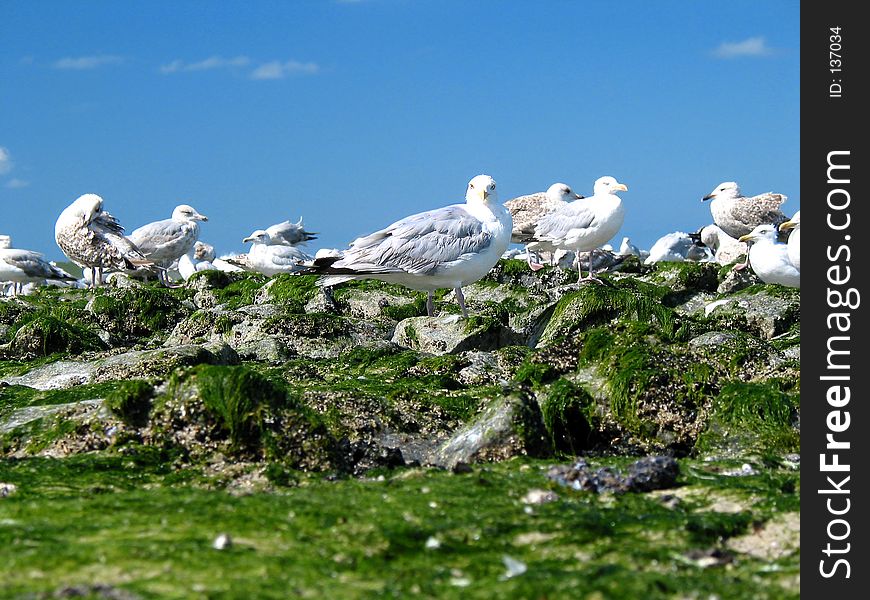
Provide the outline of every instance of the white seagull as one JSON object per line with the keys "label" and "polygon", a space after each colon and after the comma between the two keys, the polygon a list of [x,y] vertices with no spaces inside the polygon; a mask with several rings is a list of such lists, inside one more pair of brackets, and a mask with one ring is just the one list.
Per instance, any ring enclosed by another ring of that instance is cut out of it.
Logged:
{"label": "white seagull", "polygon": [[739,241],[725,233],[718,225],[712,224],[704,227],[699,231],[701,242],[712,250],[717,263],[721,265],[725,265],[733,263],[742,255],[746,255],[748,250],[747,244]]}
{"label": "white seagull", "polygon": [[800,271],[800,210],[798,210],[790,220],[779,225],[779,231],[792,229],[787,241],[788,257],[794,266]]}
{"label": "white seagull", "polygon": [[[569,202],[583,197],[572,190],[570,186],[564,183],[558,182],[551,185],[546,192],[540,192],[517,197],[507,201],[504,204],[511,214],[513,222],[511,242],[520,243],[534,233],[534,226],[543,217],[562,208]],[[526,243],[526,253],[528,264],[534,269],[532,258],[532,253],[549,252],[552,264],[554,257],[554,249],[541,242],[533,242]]]}
{"label": "white seagull", "polygon": [[103,199],[95,194],[84,194],[62,211],[55,224],[55,240],[59,247],[70,260],[84,269],[90,269],[91,287],[97,287],[103,280],[103,271],[123,271],[154,264],[144,256],[137,246],[123,235],[124,229],[116,218],[103,210]]}
{"label": "white seagull", "polygon": [[700,242],[700,235],[677,231],[665,235],[659,238],[650,249],[649,254],[644,260],[644,264],[650,265],[659,262],[674,262],[691,261],[700,262],[712,259],[712,255],[707,247]]}
{"label": "white seagull", "polygon": [[478,175],[469,182],[466,193],[466,202],[411,215],[369,235],[358,238],[338,257],[317,258],[308,272],[325,275],[318,283],[328,286],[349,280],[370,278],[403,285],[409,288],[428,292],[427,314],[434,315],[433,291],[442,288],[453,288],[463,316],[468,315],[461,288],[483,278],[497,262],[510,244],[512,225],[511,213],[497,200],[496,183],[489,175]]}
{"label": "white seagull", "polygon": [[243,243],[252,243],[251,249],[247,254],[247,264],[249,269],[270,276],[282,273],[297,273],[305,268],[304,262],[310,262],[314,258],[294,245],[279,244],[273,243],[272,239],[267,230],[257,230],[243,240]]}
{"label": "white seagull", "polygon": [[179,258],[177,267],[180,275],[186,280],[196,272],[208,270],[217,270],[213,263],[215,259],[215,252],[214,247],[210,244],[197,240],[194,244],[193,249]]}
{"label": "white seagull", "polygon": [[[575,252],[575,256],[582,252],[590,251],[602,245],[615,235],[623,224],[625,213],[621,198],[617,195],[617,191],[628,191],[627,186],[610,176],[604,176],[595,181],[593,196],[572,201],[556,211],[544,216],[535,224],[533,233],[523,241],[537,241],[554,248]],[[581,267],[578,259],[578,282],[583,280]],[[597,281],[594,275],[594,269],[590,269],[587,279]]]}
{"label": "white seagull", "polygon": [[789,260],[787,245],[777,241],[777,231],[775,226],[771,224],[762,224],[753,229],[750,233],[740,237],[738,241],[747,242],[752,242],[748,257],[751,268],[763,282],[780,284],[789,287],[800,288],[800,272]]}
{"label": "white seagull", "polygon": [[176,261],[192,249],[199,235],[199,221],[208,221],[207,217],[199,213],[191,206],[184,204],[175,207],[171,218],[153,222],[142,226],[133,231],[129,237],[139,248],[146,257],[162,268],[158,274],[158,278],[165,286],[170,284],[165,271]]}
{"label": "white seagull", "polygon": [[21,292],[24,284],[31,282],[42,282],[49,280],[72,282],[78,281],[75,277],[44,260],[40,253],[28,250],[7,248],[0,248],[0,281],[8,281],[13,283],[12,294],[16,295]]}

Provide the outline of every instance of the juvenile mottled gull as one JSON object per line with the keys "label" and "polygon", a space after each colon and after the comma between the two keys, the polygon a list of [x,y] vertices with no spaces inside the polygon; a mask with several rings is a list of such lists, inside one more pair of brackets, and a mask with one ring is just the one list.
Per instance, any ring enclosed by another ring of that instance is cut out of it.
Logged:
{"label": "juvenile mottled gull", "polygon": [[48,280],[75,282],[76,278],[43,259],[41,254],[33,251],[20,249],[2,248],[0,252],[0,281],[9,281],[13,283],[12,294],[16,295],[20,293],[25,283],[32,282],[41,282]]}
{"label": "juvenile mottled gull", "polygon": [[800,211],[798,210],[790,220],[780,224],[779,229],[781,231],[790,229],[791,233],[788,237],[787,242],[788,256],[792,264],[800,271]]}
{"label": "juvenile mottled gull", "polygon": [[288,220],[268,227],[265,231],[269,236],[271,244],[292,246],[303,245],[308,241],[317,239],[316,232],[310,232],[305,230],[302,217],[295,224]]}
{"label": "juvenile mottled gull", "polygon": [[153,222],[142,226],[133,231],[129,237],[140,249],[147,258],[162,268],[158,275],[159,280],[166,285],[170,285],[165,270],[171,267],[174,262],[191,250],[199,235],[199,221],[208,221],[207,217],[200,214],[191,206],[183,204],[175,207],[171,218]]}
{"label": "juvenile mottled gull", "polygon": [[137,246],[123,235],[124,229],[115,217],[103,210],[103,199],[95,194],[84,194],[62,211],[55,224],[55,239],[59,247],[70,260],[84,269],[90,269],[91,286],[95,287],[101,284],[103,277],[103,271],[124,271],[134,269],[138,266],[154,264],[144,256]]}
{"label": "juvenile mottled gull", "polygon": [[272,239],[267,230],[256,230],[242,242],[253,244],[247,255],[247,264],[251,270],[270,276],[282,273],[297,273],[305,268],[302,262],[311,262],[314,258],[294,245],[279,244],[273,243]]}
{"label": "juvenile mottled gull", "polygon": [[735,262],[741,255],[745,255],[748,251],[748,245],[730,236],[715,224],[704,226],[700,231],[700,238],[701,242],[713,251],[716,262],[721,265],[726,265]]}
{"label": "juvenile mottled gull", "polygon": [[179,258],[177,267],[180,275],[186,280],[196,272],[208,270],[217,270],[213,263],[215,259],[215,251],[212,245],[198,240],[194,244],[193,249]]}
{"label": "juvenile mottled gull", "polygon": [[711,193],[703,197],[704,201],[711,200],[710,208],[714,223],[730,236],[736,238],[749,233],[757,226],[761,224],[778,224],[788,219],[778,207],[788,198],[784,195],[770,192],[752,197],[743,196],[739,187],[736,182],[722,182]]}
{"label": "juvenile mottled gull", "polygon": [[[610,176],[604,176],[595,181],[593,196],[572,201],[556,211],[544,216],[535,224],[533,233],[522,240],[542,242],[554,248],[573,251],[577,254],[595,249],[605,243],[617,233],[623,224],[625,213],[621,198],[617,195],[617,191],[627,191],[628,187]],[[578,260],[578,282],[582,280],[582,270]],[[594,269],[590,269],[587,279],[595,280]]]}
{"label": "juvenile mottled gull", "polygon": [[[551,185],[546,192],[539,192],[514,198],[503,203],[511,214],[513,223],[511,241],[515,243],[521,243],[534,233],[534,226],[541,218],[563,207],[569,202],[584,197],[574,192],[566,183],[557,182]],[[526,245],[526,254],[530,267],[533,263],[531,257],[533,252],[550,252],[552,261],[553,248],[542,243],[532,241]]]}
{"label": "juvenile mottled gull", "polygon": [[461,289],[485,276],[510,244],[512,221],[509,211],[497,200],[496,183],[489,175],[478,175],[469,182],[466,193],[466,202],[412,215],[369,235],[358,238],[338,257],[316,258],[309,272],[325,275],[320,281],[320,285],[332,285],[353,279],[372,278],[428,292],[427,311],[430,316],[434,315],[433,291],[440,288],[453,288],[464,317],[468,315]]}
{"label": "juvenile mottled gull", "polygon": [[777,231],[775,226],[771,224],[762,224],[753,229],[750,233],[740,237],[739,241],[752,243],[749,250],[749,262],[752,269],[763,282],[780,284],[789,287],[800,288],[800,271],[789,261],[787,245],[777,241]]}

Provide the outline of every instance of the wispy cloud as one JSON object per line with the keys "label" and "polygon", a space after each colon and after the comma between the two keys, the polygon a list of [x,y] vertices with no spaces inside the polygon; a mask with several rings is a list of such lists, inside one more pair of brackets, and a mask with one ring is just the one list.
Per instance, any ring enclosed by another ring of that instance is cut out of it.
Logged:
{"label": "wispy cloud", "polygon": [[122,64],[124,61],[123,57],[112,55],[92,55],[94,56],[66,57],[55,61],[52,65],[54,69],[69,70],[92,70],[104,66]]}
{"label": "wispy cloud", "polygon": [[250,59],[245,56],[239,56],[232,58],[224,58],[220,56],[213,56],[201,61],[190,63],[178,59],[160,67],[160,72],[166,74],[182,72],[189,72],[222,69],[226,69],[246,67],[250,64]]}
{"label": "wispy cloud", "polygon": [[18,189],[28,187],[31,183],[17,178],[12,178],[4,184],[4,187],[11,189]]}
{"label": "wispy cloud", "polygon": [[274,61],[265,63],[256,68],[251,74],[251,78],[257,80],[269,80],[282,79],[288,76],[300,74],[316,74],[319,70],[319,65],[311,62],[303,63],[293,60],[284,62]]}
{"label": "wispy cloud", "polygon": [[762,36],[755,36],[736,42],[724,42],[714,49],[712,53],[716,58],[727,59],[745,57],[763,57],[772,55],[775,51],[766,45],[766,39]]}
{"label": "wispy cloud", "polygon": [[0,146],[0,175],[5,174],[11,171],[13,165],[11,155],[8,150],[4,147]]}

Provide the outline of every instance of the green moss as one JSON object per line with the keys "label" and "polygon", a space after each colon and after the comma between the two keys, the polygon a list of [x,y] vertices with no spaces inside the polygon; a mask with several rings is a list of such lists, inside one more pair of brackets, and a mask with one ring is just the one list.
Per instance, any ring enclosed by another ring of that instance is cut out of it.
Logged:
{"label": "green moss", "polygon": [[794,425],[799,405],[799,381],[789,382],[773,379],[764,383],[733,381],[724,384],[713,404],[709,425],[697,444],[698,450],[710,450],[716,448],[752,448],[758,451],[799,451],[800,436]]}
{"label": "green moss", "polygon": [[76,353],[105,349],[105,343],[88,327],[74,320],[56,316],[56,311],[39,311],[23,313],[10,328],[9,335],[12,348],[19,357],[27,354],[39,356],[47,356],[57,353]]}
{"label": "green moss", "polygon": [[499,265],[501,266],[502,272],[505,276],[509,277],[525,275],[529,274],[529,268],[526,261],[515,259],[499,259]]}
{"label": "green moss", "polygon": [[427,313],[426,301],[426,294],[419,294],[413,302],[399,305],[389,305],[382,308],[382,314],[386,317],[394,320],[399,321],[409,318],[420,316],[425,316]]}
{"label": "green moss", "polygon": [[517,370],[514,376],[514,380],[521,384],[529,385],[534,389],[540,388],[541,386],[554,380],[559,376],[558,370],[550,364],[535,362],[533,356],[524,361]]}
{"label": "green moss", "polygon": [[679,289],[688,289],[715,292],[718,286],[720,266],[716,263],[687,261],[680,262],[662,262],[656,263],[656,270],[652,276],[653,280],[667,283],[669,287]]}
{"label": "green moss", "polygon": [[280,274],[272,278],[268,288],[271,301],[282,306],[285,312],[298,313],[303,313],[305,305],[319,293],[319,289],[316,284],[319,277],[312,275],[302,275]]}
{"label": "green moss", "polygon": [[753,515],[747,511],[732,513],[702,512],[688,516],[685,527],[693,542],[700,545],[723,544],[727,539],[746,533],[753,521]]}
{"label": "green moss", "polygon": [[326,313],[312,313],[308,314],[282,314],[267,318],[264,322],[264,330],[268,333],[293,335],[308,338],[329,338],[347,335],[351,330],[350,322],[346,318]]}
{"label": "green moss", "polygon": [[105,406],[127,424],[139,427],[145,425],[151,408],[151,400],[154,394],[154,387],[147,381],[134,379],[123,382],[105,397]]}
{"label": "green moss", "polygon": [[[223,273],[223,276],[207,276],[215,279],[213,288],[210,284],[209,289],[215,296],[218,303],[232,310],[244,306],[253,304],[260,290],[270,280],[267,276],[256,273]],[[200,273],[221,273],[218,271],[204,271]],[[212,285],[212,279],[207,282]]]}
{"label": "green moss", "polygon": [[592,428],[589,421],[589,415],[594,402],[590,395],[580,386],[564,378],[560,378],[549,385],[540,404],[543,422],[550,440],[553,451],[576,456],[588,447]]}
{"label": "green moss", "polygon": [[191,293],[187,290],[179,289],[173,290],[161,287],[147,285],[133,288],[115,289],[101,288],[95,291],[89,309],[99,324],[108,331],[126,337],[145,337],[168,331],[180,320],[192,312],[182,304],[183,298]]}

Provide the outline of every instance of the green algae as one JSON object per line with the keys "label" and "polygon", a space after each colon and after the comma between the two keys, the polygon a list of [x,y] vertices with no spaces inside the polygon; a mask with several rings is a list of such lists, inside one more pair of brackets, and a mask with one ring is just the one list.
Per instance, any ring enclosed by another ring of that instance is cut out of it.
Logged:
{"label": "green algae", "polygon": [[305,305],[319,293],[319,289],[316,284],[318,277],[314,275],[302,275],[280,274],[272,278],[268,286],[269,296],[271,301],[281,306],[286,313],[303,313]]}
{"label": "green algae", "polygon": [[[340,598],[425,596],[451,598],[576,597],[672,598],[697,594],[722,598],[798,598],[799,553],[786,554],[774,563],[725,548],[727,541],[768,520],[776,508],[796,510],[795,493],[782,495],[782,482],[797,475],[767,468],[755,476],[727,479],[710,473],[711,464],[689,464],[681,478],[682,490],[712,496],[712,483],[727,485],[731,494],[747,502],[747,510],[732,514],[715,512],[699,500],[687,500],[669,509],[655,495],[639,494],[605,497],[548,484],[544,474],[550,462],[516,461],[476,468],[462,476],[439,470],[401,469],[379,480],[327,480],[309,476],[291,476],[291,487],[237,496],[224,489],[209,489],[205,475],[186,470],[181,478],[162,461],[135,456],[82,456],[63,459],[31,458],[0,463],[0,481],[16,484],[17,491],[0,502],[0,575],[11,597],[50,593],[63,586],[100,583],[146,597],[237,597],[286,598],[291,591],[295,596]],[[557,492],[558,500],[524,511],[520,498],[530,489],[543,487]],[[732,557],[727,567],[695,564],[691,553],[718,551]],[[527,566],[525,573],[506,576],[505,555]],[[218,551],[210,546],[221,532],[231,536],[232,546]]]}
{"label": "green algae", "polygon": [[109,332],[129,338],[147,337],[170,329],[180,320],[193,311],[185,307],[181,301],[192,294],[188,289],[168,289],[153,283],[132,288],[116,289],[101,288],[95,291],[88,308],[98,323]]}
{"label": "green algae", "polygon": [[151,407],[151,401],[154,395],[154,387],[149,381],[135,380],[125,380],[105,397],[105,406],[123,421],[128,424],[135,426],[144,426],[147,422]]}
{"label": "green algae", "polygon": [[547,387],[546,395],[540,402],[543,423],[546,428],[553,452],[570,455],[579,455],[581,451],[588,448],[592,430],[590,423],[591,414],[594,406],[594,400],[584,388],[564,378],[560,378]]}

